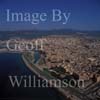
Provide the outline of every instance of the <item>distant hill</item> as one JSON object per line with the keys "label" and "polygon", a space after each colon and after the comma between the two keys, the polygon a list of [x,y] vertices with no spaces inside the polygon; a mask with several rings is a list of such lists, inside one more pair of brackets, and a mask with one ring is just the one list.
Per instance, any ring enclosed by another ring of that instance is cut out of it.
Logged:
{"label": "distant hill", "polygon": [[83,31],[68,29],[58,29],[60,30],[56,29],[52,29],[54,30],[28,30],[14,31],[0,31],[0,40],[5,40],[11,38],[24,38],[28,39],[40,37],[50,35],[83,35],[87,36],[100,37],[100,31]]}

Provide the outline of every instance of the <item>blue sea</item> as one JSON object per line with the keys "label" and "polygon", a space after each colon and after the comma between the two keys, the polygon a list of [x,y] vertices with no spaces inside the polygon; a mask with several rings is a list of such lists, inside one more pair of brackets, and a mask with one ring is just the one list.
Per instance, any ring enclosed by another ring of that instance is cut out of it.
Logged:
{"label": "blue sea", "polygon": [[16,87],[12,87],[12,86],[8,77],[10,75],[16,75],[20,77],[22,75],[33,75],[31,76],[35,75],[37,80],[38,79],[40,78],[38,77],[34,74],[34,73],[30,71],[26,65],[24,63],[21,57],[21,54],[11,53],[0,53],[0,98],[1,100],[4,99],[13,99],[13,100],[17,98],[23,100],[20,98],[26,98],[28,100],[63,100],[63,98],[57,90],[53,88],[32,88],[26,87],[28,88],[18,87],[20,88]]}

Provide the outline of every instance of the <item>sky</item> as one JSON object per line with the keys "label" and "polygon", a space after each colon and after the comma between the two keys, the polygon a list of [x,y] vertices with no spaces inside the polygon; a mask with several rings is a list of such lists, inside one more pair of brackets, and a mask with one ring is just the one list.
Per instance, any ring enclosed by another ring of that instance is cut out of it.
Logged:
{"label": "sky", "polygon": [[[100,0],[0,0],[0,30],[24,30],[41,29],[70,29],[87,30],[100,30]],[[6,20],[6,9],[9,9],[14,12],[28,12],[32,13],[37,12],[44,12],[48,13],[49,16],[51,16],[51,13],[50,13],[52,9],[59,9],[63,12],[70,12],[71,14],[68,20],[67,24],[64,25],[60,22],[54,23],[50,21],[50,19],[47,20],[46,23],[42,23],[35,25],[33,25],[29,23],[23,22],[24,23],[18,22],[20,23],[13,22],[9,22],[9,24]]]}

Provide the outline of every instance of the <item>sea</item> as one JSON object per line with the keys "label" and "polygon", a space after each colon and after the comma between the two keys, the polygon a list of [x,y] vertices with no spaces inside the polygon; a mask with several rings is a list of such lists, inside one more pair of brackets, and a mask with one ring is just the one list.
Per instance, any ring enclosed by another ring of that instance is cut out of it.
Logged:
{"label": "sea", "polygon": [[23,61],[21,57],[21,54],[15,53],[0,53],[0,98],[1,100],[3,99],[18,100],[16,99],[20,100],[24,100],[22,99],[27,100],[25,99],[30,100],[64,100],[64,97],[54,88],[49,88],[31,87],[33,88],[26,87],[28,88],[20,87],[16,87],[18,86],[12,87],[11,82],[8,76],[12,76],[16,75],[20,77],[21,75],[25,75],[29,76],[30,75],[35,76],[37,80],[40,78],[29,69],[28,68]]}

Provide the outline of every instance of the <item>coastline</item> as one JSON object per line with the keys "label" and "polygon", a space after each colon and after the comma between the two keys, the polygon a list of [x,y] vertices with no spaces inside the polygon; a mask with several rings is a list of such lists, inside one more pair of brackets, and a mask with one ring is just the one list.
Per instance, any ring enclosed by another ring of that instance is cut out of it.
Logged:
{"label": "coastline", "polygon": [[28,68],[37,75],[41,78],[43,78],[39,76],[41,75],[35,71],[27,61],[23,55],[21,55],[22,59]]}
{"label": "coastline", "polygon": [[[25,58],[23,54],[22,57],[22,58],[27,67],[38,76],[42,79],[45,79],[43,80],[47,79],[48,80],[45,76],[41,76],[40,73],[39,73],[33,68],[32,67]],[[69,94],[69,92],[64,90],[64,89],[56,87],[53,86],[53,84],[48,83],[51,85],[56,89],[60,94],[61,95],[65,98],[63,99],[66,100],[68,99],[67,95],[68,96],[67,94]]]}
{"label": "coastline", "polygon": [[[42,79],[46,79],[45,77],[40,75],[37,71],[35,71],[29,63],[28,63],[23,54],[21,55],[22,57],[22,59],[28,68],[33,72],[39,77]],[[67,100],[68,99],[67,95],[68,96],[66,92],[66,91],[61,88],[54,87],[59,93],[60,94],[62,98],[64,97],[64,100]],[[52,86],[54,85],[52,84],[51,84]],[[49,79],[47,79],[47,80],[48,80]],[[62,97],[62,96],[63,96],[63,97]]]}
{"label": "coastline", "polygon": [[[87,96],[81,91],[77,89],[70,87],[69,86],[65,88],[63,87],[54,87],[54,84],[50,83],[49,84],[55,88],[60,94],[60,96],[61,94],[63,98],[64,96],[64,100],[68,100],[68,97],[70,97],[70,93],[72,93],[75,97],[77,100],[85,100],[83,99],[87,100],[91,99]],[[27,67],[33,72],[40,77],[40,78],[46,80],[44,79],[48,80],[48,83],[51,78],[49,75],[49,77],[45,75],[46,74],[41,71],[34,65],[34,68],[32,68],[32,67],[24,57],[24,55],[22,55],[22,58]],[[37,70],[37,71],[36,72],[36,70]]]}

